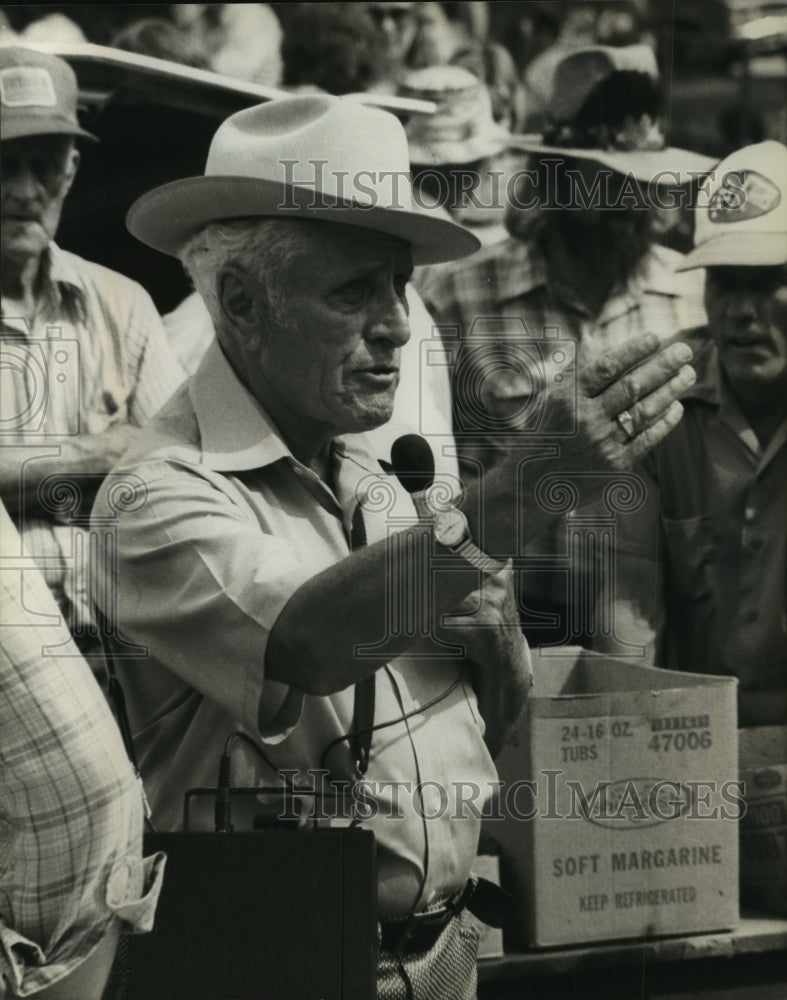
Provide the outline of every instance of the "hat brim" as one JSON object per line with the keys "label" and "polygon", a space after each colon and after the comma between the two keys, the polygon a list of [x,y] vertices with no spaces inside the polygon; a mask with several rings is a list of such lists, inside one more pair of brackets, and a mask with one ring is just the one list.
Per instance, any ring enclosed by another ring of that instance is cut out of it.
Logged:
{"label": "hat brim", "polygon": [[727,267],[750,266],[776,266],[787,263],[787,233],[739,233],[729,232],[712,237],[690,252],[686,256],[674,270],[681,271],[714,266]]}
{"label": "hat brim", "polygon": [[100,142],[96,136],[76,125],[70,123],[44,120],[38,121],[33,118],[24,121],[7,123],[4,119],[0,127],[0,138],[4,141],[41,135],[70,135],[87,139],[96,142]]}
{"label": "hat brim", "polygon": [[468,164],[500,154],[509,147],[510,133],[504,128],[496,128],[485,133],[466,140],[444,141],[436,140],[432,142],[408,140],[409,159],[412,166],[423,167]]}
{"label": "hat brim", "polygon": [[164,185],[145,194],[131,206],[126,221],[128,229],[137,239],[156,250],[177,257],[188,239],[209,223],[222,220],[258,217],[310,219],[357,227],[398,237],[411,246],[414,264],[440,263],[464,257],[478,250],[481,244],[475,236],[455,223],[432,217],[425,211],[413,211],[362,204],[321,194],[313,190],[262,179],[231,176],[189,177]]}
{"label": "hat brim", "polygon": [[509,144],[511,148],[527,152],[551,154],[564,158],[583,159],[594,161],[618,173],[632,175],[637,181],[673,186],[688,184],[712,170],[719,163],[716,159],[671,146],[661,150],[625,151],[610,151],[599,149],[571,148],[548,145],[542,142],[540,137],[524,136],[511,136]]}

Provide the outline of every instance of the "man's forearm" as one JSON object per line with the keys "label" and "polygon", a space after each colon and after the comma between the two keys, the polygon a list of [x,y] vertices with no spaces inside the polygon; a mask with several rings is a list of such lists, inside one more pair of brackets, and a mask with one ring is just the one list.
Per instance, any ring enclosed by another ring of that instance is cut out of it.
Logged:
{"label": "man's forearm", "polygon": [[[356,552],[310,579],[297,590],[277,619],[268,641],[265,664],[266,676],[313,695],[329,695],[352,685],[394,658],[407,652],[417,643],[422,643],[424,629],[437,636],[440,619],[459,605],[477,586],[477,576],[461,558],[442,552],[456,562],[458,572],[436,571],[424,559],[424,554],[436,551],[430,523],[421,523]],[[398,628],[393,616],[410,607],[424,619],[412,628]],[[372,647],[379,646],[379,652],[370,655]]]}
{"label": "man's forearm", "polygon": [[[3,449],[0,461],[0,495],[7,510],[13,514],[23,510],[31,514],[52,518],[52,513],[42,509],[40,491],[43,484],[53,476],[65,482],[71,476],[95,476],[96,480],[86,499],[91,501],[102,477],[108,473],[139,431],[126,424],[116,424],[100,434],[78,436],[57,442],[58,453],[36,456],[34,449],[9,446]],[[85,487],[83,482],[80,489],[84,495]]]}

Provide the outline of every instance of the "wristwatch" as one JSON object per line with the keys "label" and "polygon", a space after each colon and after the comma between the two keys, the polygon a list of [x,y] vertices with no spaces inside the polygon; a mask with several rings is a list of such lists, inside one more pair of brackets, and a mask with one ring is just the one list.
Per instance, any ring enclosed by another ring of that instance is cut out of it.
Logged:
{"label": "wristwatch", "polygon": [[438,543],[453,553],[460,556],[473,567],[487,574],[495,574],[510,566],[510,560],[503,562],[488,555],[475,545],[471,538],[467,519],[464,513],[455,506],[430,511],[433,521],[433,536]]}

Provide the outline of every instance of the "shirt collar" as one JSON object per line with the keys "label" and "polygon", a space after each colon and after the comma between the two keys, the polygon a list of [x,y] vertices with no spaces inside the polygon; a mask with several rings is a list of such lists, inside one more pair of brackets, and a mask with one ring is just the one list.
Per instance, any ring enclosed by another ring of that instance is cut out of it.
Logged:
{"label": "shirt collar", "polygon": [[686,398],[698,399],[718,409],[718,417],[745,445],[758,460],[758,472],[767,466],[776,454],[787,441],[787,420],[783,421],[764,449],[736,400],[722,378],[717,348],[706,327],[696,331],[691,331],[680,339],[688,341],[695,351],[692,364],[697,372],[697,380],[687,394]]}
{"label": "shirt collar", "polygon": [[84,316],[86,304],[79,272],[71,255],[66,253],[52,241],[45,253],[43,264],[43,291],[46,298],[46,305],[49,309],[60,311],[64,309],[69,312],[74,309]]}
{"label": "shirt collar", "polygon": [[238,378],[216,340],[213,340],[189,385],[189,392],[200,431],[203,463],[215,471],[224,472],[249,470],[266,466],[282,458],[293,458],[292,453],[263,409]]}
{"label": "shirt collar", "polygon": [[[80,319],[84,321],[86,314],[86,303],[79,273],[72,260],[71,255],[67,254],[52,241],[42,255],[39,280],[40,284],[40,291],[37,304],[37,315],[45,319],[56,319],[65,315],[74,320]],[[18,327],[13,323],[14,317],[6,316],[3,309],[3,320],[10,323],[15,332],[30,333],[26,323]]]}
{"label": "shirt collar", "polygon": [[719,407],[719,418],[743,443],[757,460],[757,474],[767,467],[787,441],[787,419],[783,420],[764,448],[732,393],[722,380],[721,389],[721,401]]}

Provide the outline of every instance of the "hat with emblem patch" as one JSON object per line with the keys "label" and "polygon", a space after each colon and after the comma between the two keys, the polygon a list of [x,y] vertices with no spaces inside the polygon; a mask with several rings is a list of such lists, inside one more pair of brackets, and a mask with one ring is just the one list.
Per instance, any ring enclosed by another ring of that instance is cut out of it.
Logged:
{"label": "hat with emblem patch", "polygon": [[72,135],[95,139],[95,137],[81,127],[77,119],[77,81],[73,71],[66,61],[56,56],[35,50],[11,45],[0,45],[0,141],[39,135]]}
{"label": "hat with emblem patch", "polygon": [[787,263],[787,147],[778,142],[770,140],[738,150],[722,161],[708,177],[700,190],[695,215],[695,247],[676,269],[681,270],[718,266],[774,266]]}

